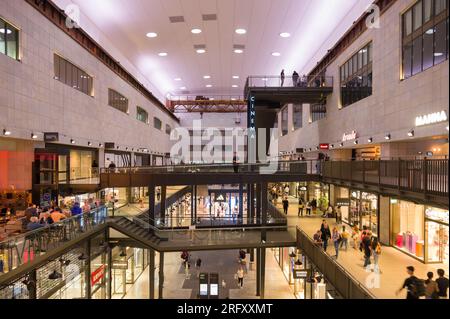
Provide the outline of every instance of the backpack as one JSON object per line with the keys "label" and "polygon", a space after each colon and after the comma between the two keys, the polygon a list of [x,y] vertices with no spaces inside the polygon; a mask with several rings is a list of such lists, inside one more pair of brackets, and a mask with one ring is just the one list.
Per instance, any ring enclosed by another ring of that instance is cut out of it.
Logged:
{"label": "backpack", "polygon": [[426,292],[426,289],[424,281],[415,277],[414,277],[412,282],[410,286],[410,292],[413,296],[420,297],[425,296]]}

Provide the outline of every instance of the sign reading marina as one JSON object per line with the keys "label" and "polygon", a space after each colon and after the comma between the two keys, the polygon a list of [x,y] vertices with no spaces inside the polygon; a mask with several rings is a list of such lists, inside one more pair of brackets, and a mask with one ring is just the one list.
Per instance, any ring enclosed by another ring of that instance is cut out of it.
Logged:
{"label": "sign reading marina", "polygon": [[416,117],[415,124],[417,127],[432,124],[434,124],[447,121],[448,117],[445,111],[439,111],[441,112],[437,112],[429,114]]}

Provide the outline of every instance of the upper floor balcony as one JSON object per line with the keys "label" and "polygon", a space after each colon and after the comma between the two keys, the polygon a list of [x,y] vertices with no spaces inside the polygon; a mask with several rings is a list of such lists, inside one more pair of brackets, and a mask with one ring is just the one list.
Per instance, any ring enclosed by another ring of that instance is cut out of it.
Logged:
{"label": "upper floor balcony", "polygon": [[305,76],[248,76],[244,91],[244,96],[248,99],[251,95],[258,102],[279,103],[282,105],[288,103],[318,103],[323,102],[327,95],[333,93],[333,77],[329,76]]}

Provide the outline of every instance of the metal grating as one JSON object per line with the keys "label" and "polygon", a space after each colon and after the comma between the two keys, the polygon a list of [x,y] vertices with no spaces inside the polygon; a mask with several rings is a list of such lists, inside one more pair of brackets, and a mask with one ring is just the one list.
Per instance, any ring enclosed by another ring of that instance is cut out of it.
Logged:
{"label": "metal grating", "polygon": [[245,45],[236,44],[232,47],[235,49],[245,49]]}
{"label": "metal grating", "polygon": [[216,21],[217,19],[217,14],[203,14],[202,17],[203,21]]}
{"label": "metal grating", "polygon": [[202,44],[198,44],[200,45],[194,45],[194,49],[206,49],[206,45]]}
{"label": "metal grating", "polygon": [[173,23],[180,23],[185,22],[184,17],[185,16],[171,16],[173,17],[169,17],[170,22]]}

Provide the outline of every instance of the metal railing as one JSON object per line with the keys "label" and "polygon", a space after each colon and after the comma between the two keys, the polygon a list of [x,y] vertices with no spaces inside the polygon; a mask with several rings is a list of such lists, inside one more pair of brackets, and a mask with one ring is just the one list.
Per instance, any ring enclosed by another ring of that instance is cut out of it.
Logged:
{"label": "metal railing", "polygon": [[[146,173],[155,174],[178,173],[229,173],[234,172],[235,165],[228,163],[223,164],[207,164],[185,165],[158,166],[140,167],[101,168],[101,174],[115,173],[116,174],[127,174]],[[267,163],[243,164],[238,164],[237,167],[238,173],[258,173],[263,174],[284,173],[307,174],[319,174],[321,167],[321,160],[287,161],[279,161],[275,160]]]}
{"label": "metal railing", "polygon": [[216,101],[240,102],[245,101],[245,98],[241,95],[179,95],[175,96],[170,96],[166,99],[170,102],[212,102]]}
{"label": "metal railing", "polygon": [[298,76],[286,75],[284,78],[280,76],[248,76],[245,87],[246,90],[251,87],[262,88],[280,88],[284,87],[299,88],[333,88],[333,76]]}
{"label": "metal railing", "polygon": [[58,248],[70,241],[75,239],[81,236],[88,231],[93,230],[96,226],[105,224],[108,212],[104,205],[86,213],[68,218],[56,223],[50,224],[38,229],[8,238],[0,243],[0,253],[3,257],[4,266],[3,273],[9,272],[31,261],[36,257]]}
{"label": "metal railing", "polygon": [[361,182],[365,184],[370,184],[382,187],[389,187],[401,190],[440,196],[448,196],[448,159],[434,159],[408,160],[398,159],[396,160],[354,161],[327,161],[323,162],[323,177],[337,179],[352,182]]}
{"label": "metal railing", "polygon": [[321,247],[314,243],[313,239],[308,236],[304,231],[297,227],[297,242],[298,248],[302,250],[305,254],[335,288],[344,299],[376,299],[375,295],[373,294],[361,283],[347,271],[334,259],[325,253]]}

